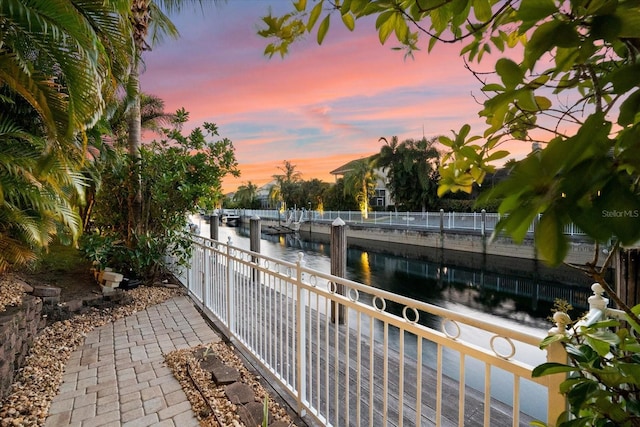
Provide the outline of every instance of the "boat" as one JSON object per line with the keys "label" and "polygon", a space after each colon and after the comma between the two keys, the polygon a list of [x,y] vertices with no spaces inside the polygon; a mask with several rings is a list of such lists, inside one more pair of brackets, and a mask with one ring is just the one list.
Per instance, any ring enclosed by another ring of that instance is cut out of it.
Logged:
{"label": "boat", "polygon": [[235,227],[239,225],[240,223],[240,216],[237,214],[230,214],[224,213],[221,218],[221,222],[225,225],[231,227]]}

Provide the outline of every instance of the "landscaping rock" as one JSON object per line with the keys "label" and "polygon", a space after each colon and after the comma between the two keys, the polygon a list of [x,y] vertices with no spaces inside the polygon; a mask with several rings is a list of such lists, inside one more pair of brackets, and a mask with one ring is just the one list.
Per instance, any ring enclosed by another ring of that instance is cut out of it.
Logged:
{"label": "landscaping rock", "polygon": [[225,387],[225,393],[230,401],[235,404],[246,404],[255,401],[255,393],[252,387],[246,384],[239,382],[235,382]]}

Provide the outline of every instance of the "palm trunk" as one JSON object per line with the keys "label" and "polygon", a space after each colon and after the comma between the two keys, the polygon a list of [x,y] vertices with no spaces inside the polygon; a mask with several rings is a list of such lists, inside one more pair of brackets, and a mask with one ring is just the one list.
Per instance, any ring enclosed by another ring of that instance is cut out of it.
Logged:
{"label": "palm trunk", "polygon": [[141,176],[140,150],[141,146],[141,121],[140,90],[138,61],[136,61],[131,74],[131,84],[135,89],[135,97],[129,112],[128,123],[128,148],[132,163],[132,169],[131,174],[133,194],[129,195],[130,202],[129,210],[128,243],[131,244],[133,239],[133,233],[139,233],[142,223],[142,199]]}

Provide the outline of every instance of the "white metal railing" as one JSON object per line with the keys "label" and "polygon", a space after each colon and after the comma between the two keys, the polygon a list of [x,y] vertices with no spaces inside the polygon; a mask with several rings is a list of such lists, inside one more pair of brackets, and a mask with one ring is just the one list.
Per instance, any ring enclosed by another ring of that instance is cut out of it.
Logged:
{"label": "white metal railing", "polygon": [[[368,213],[366,220],[360,211],[301,211],[301,222],[310,220],[316,222],[323,222],[330,223],[339,217],[347,224],[356,224],[376,226],[399,226],[420,229],[467,230],[489,233],[493,232],[500,218],[500,213],[480,212],[385,212],[373,211]],[[240,209],[242,215],[248,217],[256,215],[263,219],[280,220],[284,222],[291,214],[282,213],[277,210],[256,210]],[[587,236],[573,224],[568,224],[562,229],[567,236]],[[528,230],[529,235],[535,231],[535,222],[532,222]]]}
{"label": "white metal railing", "polygon": [[466,425],[527,425],[532,419],[553,420],[564,408],[564,402],[547,390],[558,385],[557,376],[531,378],[531,369],[549,358],[538,346],[544,334],[527,332],[508,325],[497,325],[483,320],[307,268],[301,254],[295,264],[234,247],[230,238],[227,244],[194,236],[194,250],[191,266],[179,274],[193,299],[199,304],[204,312],[228,328],[228,334],[278,380],[296,402],[299,414],[312,416],[319,424],[339,426]]}

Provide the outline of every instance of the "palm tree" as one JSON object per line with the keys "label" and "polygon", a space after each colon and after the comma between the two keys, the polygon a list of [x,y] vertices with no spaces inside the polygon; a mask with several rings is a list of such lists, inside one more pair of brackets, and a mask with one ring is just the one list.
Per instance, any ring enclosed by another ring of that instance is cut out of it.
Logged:
{"label": "palm tree", "polygon": [[420,209],[425,210],[429,206],[433,205],[437,196],[438,174],[438,169],[440,154],[434,146],[436,138],[429,139],[423,138],[417,141],[410,139],[398,144],[398,139],[394,135],[389,142],[384,138],[379,139],[385,142],[380,151],[373,159],[375,166],[387,172],[387,186],[396,205],[402,206],[409,210]]}
{"label": "palm tree", "polygon": [[376,186],[379,176],[375,171],[375,167],[371,157],[354,162],[352,169],[346,172],[344,176],[344,187],[345,195],[350,195],[355,196],[361,211],[363,219],[367,219],[369,210],[369,200],[375,193]]}
{"label": "palm tree", "polygon": [[245,184],[239,186],[232,199],[237,203],[239,207],[244,208],[253,208],[254,202],[257,196],[257,186],[250,181]]}
{"label": "palm tree", "polygon": [[302,175],[299,171],[296,171],[296,165],[291,164],[288,160],[283,161],[283,166],[277,168],[283,172],[283,174],[272,175],[276,182],[276,184],[270,189],[270,200],[279,201],[283,202],[283,207],[285,210],[287,206],[293,204],[293,198],[297,184],[300,182]]}
{"label": "palm tree", "polygon": [[18,0],[2,0],[0,5],[0,104],[4,113],[0,117],[0,270],[29,261],[56,235],[62,240],[77,239],[81,228],[77,208],[83,201],[85,180],[78,171],[86,160],[86,131],[95,124],[104,112],[105,106],[114,96],[117,86],[125,81],[131,61],[133,49],[130,27],[127,19],[129,0],[100,0],[79,2],[70,0],[52,0],[45,2]]}
{"label": "palm tree", "polygon": [[81,230],[81,222],[76,207],[83,196],[84,179],[78,171],[78,162],[74,163],[60,150],[48,149],[45,139],[23,131],[14,124],[12,120],[0,116],[0,273],[13,266],[19,266],[35,259],[39,248],[46,248],[55,234],[62,240],[65,236],[74,241],[79,235]]}
{"label": "palm tree", "polygon": [[25,99],[37,113],[49,142],[61,144],[65,141],[72,141],[77,133],[93,125],[103,113],[107,99],[115,94],[114,82],[123,82],[128,74],[132,56],[131,32],[127,20],[128,0],[85,1],[80,3],[72,0],[53,0],[46,2],[28,2],[24,0],[3,0],[0,5],[0,85],[8,87],[15,96]]}
{"label": "palm tree", "polygon": [[[162,40],[163,36],[178,37],[178,30],[163,11],[162,8],[169,14],[180,11],[183,4],[203,4],[202,0],[130,0],[130,17],[135,49],[134,60],[127,89],[129,103],[128,128],[128,141],[129,153],[138,169],[135,174],[137,178],[135,195],[131,201],[131,208],[130,229],[139,229],[141,222],[142,195],[141,188],[141,177],[139,167],[142,121],[141,94],[139,78],[143,52],[147,51],[157,42]],[[149,34],[151,39],[149,44],[148,40]]]}

